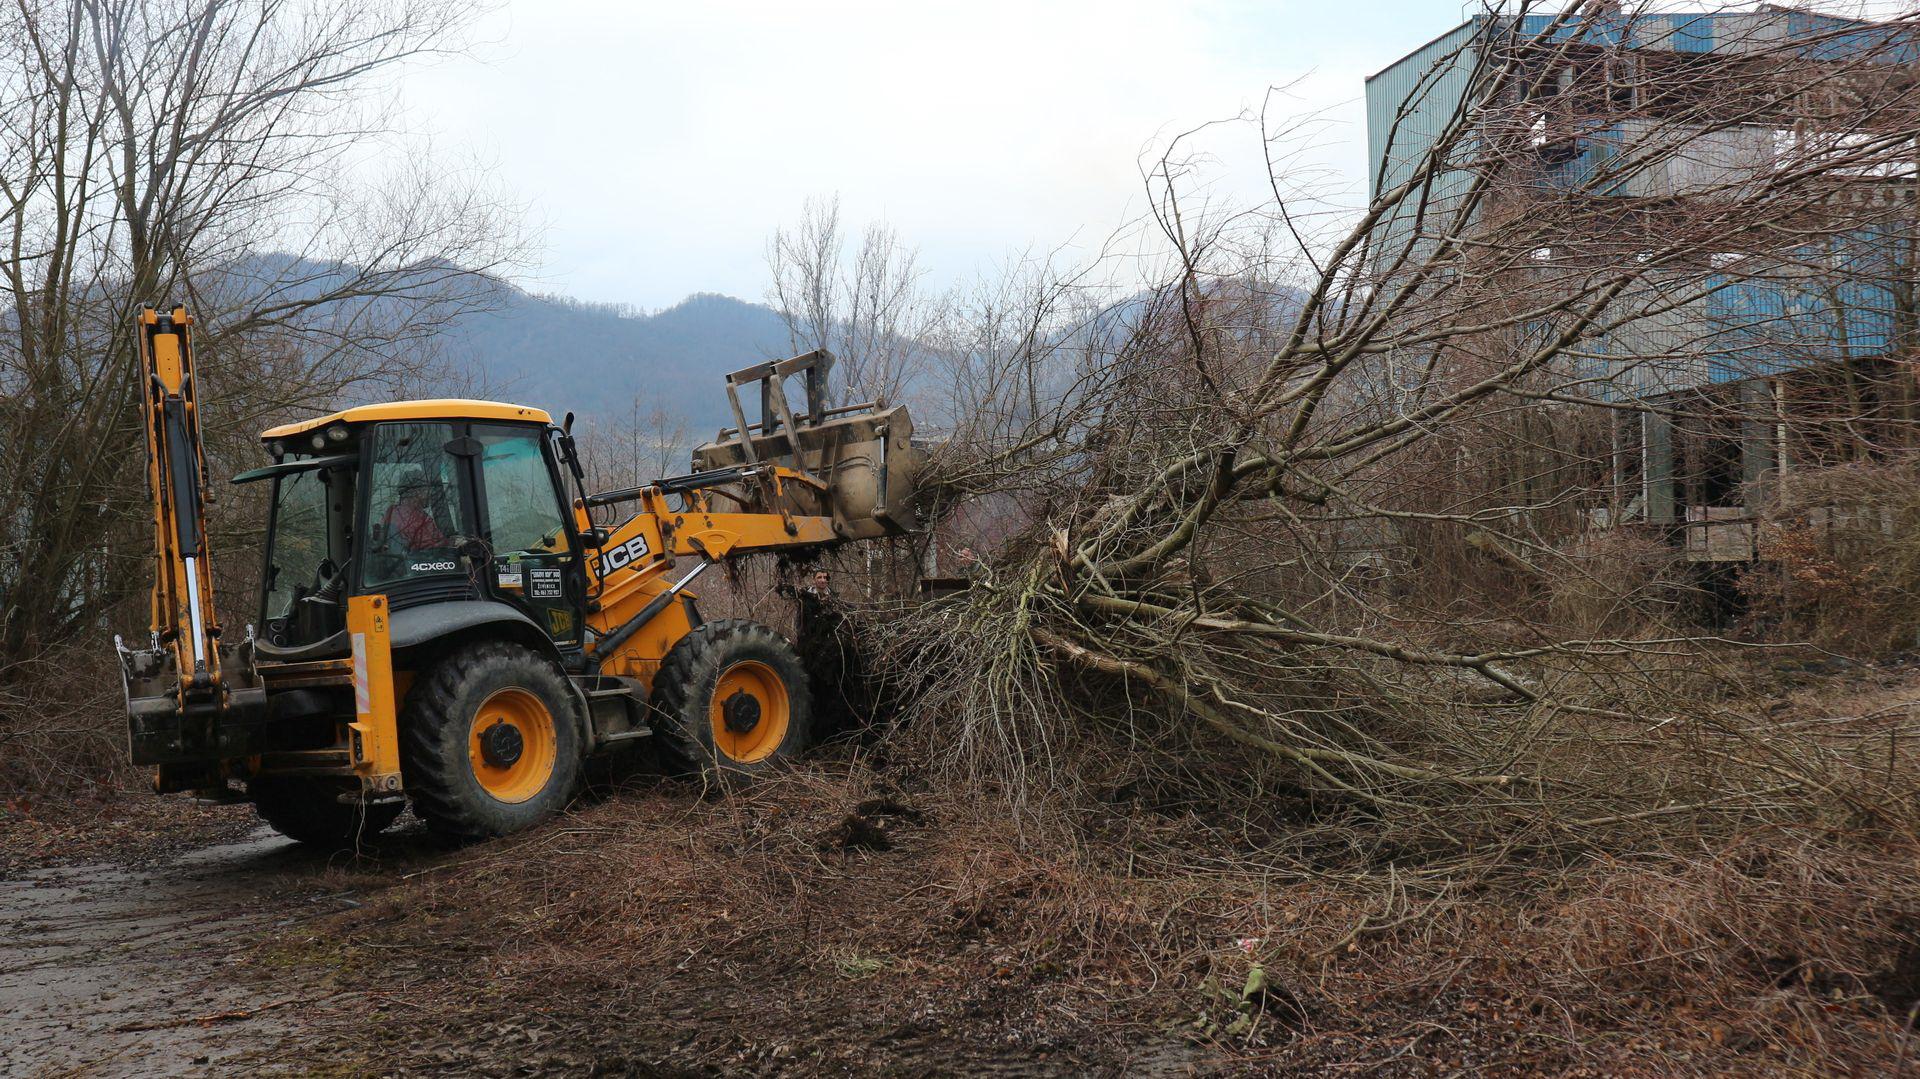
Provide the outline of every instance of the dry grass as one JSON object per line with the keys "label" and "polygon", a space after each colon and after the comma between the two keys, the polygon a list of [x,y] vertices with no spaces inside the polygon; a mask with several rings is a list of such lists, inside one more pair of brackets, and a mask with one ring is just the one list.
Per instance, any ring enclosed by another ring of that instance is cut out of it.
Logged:
{"label": "dry grass", "polygon": [[467,1067],[500,1057],[485,1031],[506,1024],[529,1039],[512,1057],[529,1066],[780,1072],[953,1070],[1130,1071],[1156,1066],[1293,1071],[1370,1065],[1389,1075],[1466,1071],[1517,1074],[1881,1074],[1906,1058],[1920,982],[1918,846],[1910,839],[1817,827],[1763,828],[1685,850],[1532,865],[1517,852],[1496,875],[1474,860],[1393,856],[1356,823],[1303,813],[1253,846],[1245,824],[1126,794],[1096,809],[1017,814],[992,794],[925,781],[933,773],[904,761],[839,760],[718,798],[670,784],[619,796],[532,835],[478,849],[409,880],[315,934],[333,964],[341,946],[372,963],[364,985],[384,1011],[376,1023],[357,1013],[329,1033],[387,1071]]}

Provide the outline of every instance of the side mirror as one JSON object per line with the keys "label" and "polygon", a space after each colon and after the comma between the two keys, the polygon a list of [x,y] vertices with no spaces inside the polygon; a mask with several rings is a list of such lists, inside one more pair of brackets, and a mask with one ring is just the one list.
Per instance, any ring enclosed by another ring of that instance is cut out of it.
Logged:
{"label": "side mirror", "polygon": [[610,532],[607,528],[595,526],[582,534],[581,538],[584,545],[591,549],[599,549],[604,547],[610,538]]}

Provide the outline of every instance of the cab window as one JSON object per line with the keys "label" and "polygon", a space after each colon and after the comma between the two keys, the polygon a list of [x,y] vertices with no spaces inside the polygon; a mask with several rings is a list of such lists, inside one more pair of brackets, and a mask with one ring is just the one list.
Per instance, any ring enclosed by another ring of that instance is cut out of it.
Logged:
{"label": "cab window", "polygon": [[364,585],[373,587],[426,575],[460,570],[458,539],[464,533],[457,477],[457,458],[446,450],[454,435],[451,423],[389,423],[376,426],[371,453],[367,519],[369,545],[364,560]]}
{"label": "cab window", "polygon": [[556,553],[567,549],[566,530],[553,476],[543,452],[546,432],[536,429],[475,424],[472,433],[481,446],[480,464],[489,542],[495,555]]}
{"label": "cab window", "polygon": [[327,493],[321,472],[317,469],[287,473],[275,481],[273,514],[264,573],[264,624],[294,616],[298,600],[320,588],[327,575],[325,568],[330,555],[327,515]]}

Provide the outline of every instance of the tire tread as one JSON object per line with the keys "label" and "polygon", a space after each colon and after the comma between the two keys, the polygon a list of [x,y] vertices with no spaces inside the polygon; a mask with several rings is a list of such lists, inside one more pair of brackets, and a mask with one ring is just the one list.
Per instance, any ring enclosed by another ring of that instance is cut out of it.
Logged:
{"label": "tire tread", "polygon": [[[466,646],[441,659],[411,691],[400,731],[402,765],[406,790],[416,812],[436,835],[455,842],[471,842],[504,834],[466,792],[467,738],[471,717],[457,714],[456,706],[463,688],[484,675],[488,667],[503,663],[519,663],[529,659],[551,667],[546,658],[521,645],[496,641]],[[578,746],[572,764],[564,759],[564,744],[555,769],[572,772],[561,801],[571,800],[580,777]],[[570,695],[563,700],[564,710],[554,716],[556,724],[578,724]],[[565,675],[556,668],[551,673],[565,685]]]}
{"label": "tire tread", "polygon": [[[712,778],[725,771],[742,771],[738,766],[721,765],[693,725],[704,720],[689,716],[696,694],[705,692],[734,654],[744,649],[765,648],[779,655],[787,669],[781,671],[789,695],[790,725],[798,731],[793,740],[804,747],[810,728],[812,695],[793,645],[770,627],[745,619],[721,619],[703,623],[673,645],[656,674],[649,700],[656,714],[655,737],[662,763],[682,774],[700,773]],[[785,756],[777,752],[770,760]]]}

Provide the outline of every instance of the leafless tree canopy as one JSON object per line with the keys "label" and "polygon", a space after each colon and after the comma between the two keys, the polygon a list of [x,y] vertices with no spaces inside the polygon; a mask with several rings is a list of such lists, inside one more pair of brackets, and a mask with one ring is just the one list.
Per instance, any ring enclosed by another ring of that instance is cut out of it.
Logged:
{"label": "leafless tree canopy", "polygon": [[794,352],[828,348],[839,363],[831,377],[837,393],[850,400],[900,400],[940,318],[940,302],[923,290],[917,255],[885,224],[868,225],[850,259],[838,199],[809,199],[796,228],[776,231],[767,253],[773,282],[769,299],[786,323]]}

